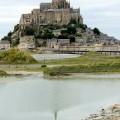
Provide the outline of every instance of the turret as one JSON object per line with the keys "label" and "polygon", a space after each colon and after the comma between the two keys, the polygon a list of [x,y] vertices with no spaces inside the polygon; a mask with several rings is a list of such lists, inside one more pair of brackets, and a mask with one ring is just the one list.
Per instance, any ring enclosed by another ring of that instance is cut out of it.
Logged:
{"label": "turret", "polygon": [[52,3],[55,3],[66,2],[66,0],[52,0]]}

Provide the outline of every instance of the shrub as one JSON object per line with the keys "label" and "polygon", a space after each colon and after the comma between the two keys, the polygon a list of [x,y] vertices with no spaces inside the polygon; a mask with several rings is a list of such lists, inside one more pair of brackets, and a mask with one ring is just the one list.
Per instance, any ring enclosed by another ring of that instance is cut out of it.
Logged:
{"label": "shrub", "polygon": [[41,65],[42,69],[43,68],[47,67],[47,65]]}
{"label": "shrub", "polygon": [[4,71],[0,70],[0,76],[7,76],[8,74]]}
{"label": "shrub", "polygon": [[26,27],[24,31],[25,35],[34,35],[34,31],[35,32],[33,28],[31,27]]}
{"label": "shrub", "polygon": [[25,51],[20,50],[17,48],[13,48],[9,50],[2,53],[0,53],[0,62],[2,63],[11,64],[15,64],[30,63],[37,63],[37,61],[27,52],[23,52]]}
{"label": "shrub", "polygon": [[99,35],[100,35],[100,30],[98,28],[94,28],[93,30],[94,34]]}
{"label": "shrub", "polygon": [[14,26],[14,30],[13,31],[15,32],[19,30],[19,24],[18,24]]}

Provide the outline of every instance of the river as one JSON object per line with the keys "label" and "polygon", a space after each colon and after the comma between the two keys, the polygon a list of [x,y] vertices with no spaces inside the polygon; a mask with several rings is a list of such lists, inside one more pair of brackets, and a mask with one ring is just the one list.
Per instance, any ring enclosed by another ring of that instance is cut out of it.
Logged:
{"label": "river", "polygon": [[[41,120],[39,119],[48,120],[54,120],[54,113],[58,111],[58,120],[79,120],[86,117],[87,116],[92,113],[96,112],[96,111],[101,109],[101,107],[106,107],[115,103],[120,103],[120,78],[108,78],[98,78],[97,80],[97,77],[93,78],[87,78],[79,77],[81,78],[61,79],[52,80],[50,79],[45,79],[44,77],[36,76],[26,76],[22,77],[19,77],[1,78],[0,89],[0,120]],[[2,82],[7,80],[8,78],[10,82]],[[16,81],[11,81],[14,79]]]}

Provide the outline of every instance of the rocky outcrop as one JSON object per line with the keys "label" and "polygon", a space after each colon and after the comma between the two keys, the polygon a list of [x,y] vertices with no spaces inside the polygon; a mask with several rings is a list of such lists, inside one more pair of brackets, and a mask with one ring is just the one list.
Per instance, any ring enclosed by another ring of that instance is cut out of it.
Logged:
{"label": "rocky outcrop", "polygon": [[87,118],[84,120],[120,120],[120,104],[116,104],[112,106],[110,106],[110,107],[106,109],[102,109],[100,113],[98,114],[92,114]]}
{"label": "rocky outcrop", "polygon": [[33,36],[25,36],[20,38],[20,43],[18,47],[18,48],[23,49],[27,49],[25,50],[30,49],[35,49],[35,37]]}

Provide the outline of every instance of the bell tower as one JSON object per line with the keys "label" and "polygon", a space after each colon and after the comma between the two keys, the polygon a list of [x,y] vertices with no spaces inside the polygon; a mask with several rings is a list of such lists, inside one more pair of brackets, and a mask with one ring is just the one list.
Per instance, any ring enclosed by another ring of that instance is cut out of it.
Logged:
{"label": "bell tower", "polygon": [[66,0],[52,0],[52,3],[55,3],[66,2]]}
{"label": "bell tower", "polygon": [[52,0],[52,7],[53,9],[57,9],[70,8],[70,3],[69,3],[65,0]]}

